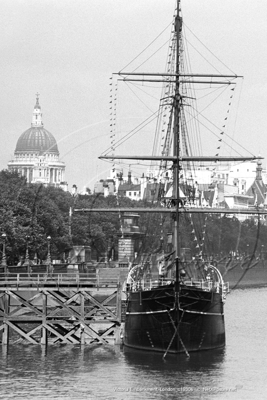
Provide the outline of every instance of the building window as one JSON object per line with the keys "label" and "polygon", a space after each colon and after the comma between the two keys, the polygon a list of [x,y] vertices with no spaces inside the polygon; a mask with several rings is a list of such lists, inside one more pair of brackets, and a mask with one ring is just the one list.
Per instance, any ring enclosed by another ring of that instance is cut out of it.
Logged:
{"label": "building window", "polygon": [[134,192],[134,196],[136,196],[136,192]]}
{"label": "building window", "polygon": [[129,196],[131,196],[131,192],[129,192]]}

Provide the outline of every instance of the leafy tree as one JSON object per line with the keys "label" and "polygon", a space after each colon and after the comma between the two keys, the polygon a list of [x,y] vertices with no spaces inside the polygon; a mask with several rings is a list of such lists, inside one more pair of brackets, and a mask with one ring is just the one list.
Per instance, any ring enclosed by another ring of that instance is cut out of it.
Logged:
{"label": "leafy tree", "polygon": [[[16,173],[3,170],[0,174],[0,224],[1,232],[7,234],[6,249],[9,264],[15,264],[25,255],[27,243],[31,259],[36,255],[43,261],[47,256],[47,236],[51,236],[51,248],[52,258],[60,258],[61,254],[71,249],[73,245],[91,246],[95,258],[99,259],[112,247],[117,254],[118,240],[121,234],[121,208],[130,208],[134,211],[137,207],[143,208],[159,207],[156,203],[144,201],[134,201],[124,197],[117,198],[113,196],[104,197],[98,194],[90,194],[73,196],[59,188],[48,186],[27,184],[25,178],[20,176]],[[198,253],[201,249],[206,255],[225,255],[230,252],[249,253],[258,253],[267,246],[267,228],[265,220],[259,221],[253,217],[241,223],[236,217],[229,218],[214,215],[192,214],[184,214],[179,217],[180,246],[191,249],[193,255]],[[139,220],[140,229],[143,234],[138,251],[149,254],[163,250],[170,251],[166,244],[168,235],[171,231],[175,216],[164,213],[141,213]],[[118,212],[101,213],[97,212],[87,213],[79,213],[73,212],[70,218],[69,209],[84,208],[90,209],[99,208],[117,208]]]}
{"label": "leafy tree", "polygon": [[0,221],[1,231],[7,235],[6,249],[8,258],[10,264],[16,264],[21,258],[25,256],[26,248],[28,241],[29,252],[32,259],[37,252],[38,257],[44,260],[47,254],[47,237],[49,234],[52,238],[51,248],[52,256],[56,257],[68,247],[70,247],[70,240],[68,234],[68,211],[71,200],[71,195],[53,187],[46,188],[41,185],[28,185],[24,177],[19,176],[16,172],[0,171]]}

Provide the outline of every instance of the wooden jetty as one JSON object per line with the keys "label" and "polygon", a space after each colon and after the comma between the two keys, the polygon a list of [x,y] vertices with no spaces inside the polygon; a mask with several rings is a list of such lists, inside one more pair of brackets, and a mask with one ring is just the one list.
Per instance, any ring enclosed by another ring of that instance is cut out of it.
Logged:
{"label": "wooden jetty", "polygon": [[82,273],[78,271],[63,273],[16,273],[0,274],[0,339],[3,345],[14,343],[25,342],[44,345],[57,343],[72,344],[121,344],[121,331],[124,304],[122,286],[128,269],[104,268],[94,273]]}

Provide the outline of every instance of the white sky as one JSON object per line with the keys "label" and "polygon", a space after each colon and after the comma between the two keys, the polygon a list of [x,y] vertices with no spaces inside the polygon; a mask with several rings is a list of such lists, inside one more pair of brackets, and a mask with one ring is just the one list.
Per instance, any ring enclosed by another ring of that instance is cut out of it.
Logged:
{"label": "white sky", "polygon": [[[86,185],[92,189],[96,180],[108,175],[109,165],[97,158],[110,145],[109,130],[109,99],[110,94],[109,79],[112,73],[124,68],[137,54],[171,23],[176,0],[0,0],[0,6],[0,169],[6,168],[8,161],[12,159],[17,141],[22,132],[30,127],[36,91],[40,93],[40,103],[42,108],[44,127],[54,135],[57,141],[61,158],[66,164],[66,178],[70,188],[75,183],[79,189]],[[236,126],[235,139],[241,141],[243,146],[254,153],[267,157],[267,85],[266,81],[267,61],[266,51],[267,35],[267,0],[182,0],[182,8],[185,23],[217,57],[238,74],[244,76]]]}

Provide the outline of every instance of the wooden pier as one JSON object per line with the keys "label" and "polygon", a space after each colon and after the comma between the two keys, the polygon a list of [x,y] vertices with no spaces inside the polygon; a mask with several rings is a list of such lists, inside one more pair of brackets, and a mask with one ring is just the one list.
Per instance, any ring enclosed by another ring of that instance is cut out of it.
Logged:
{"label": "wooden pier", "polygon": [[24,342],[44,345],[57,343],[72,344],[121,344],[121,330],[124,302],[123,298],[122,285],[127,271],[105,268],[95,273],[53,273],[49,275],[45,273],[12,273],[0,275],[0,339],[3,345]]}

